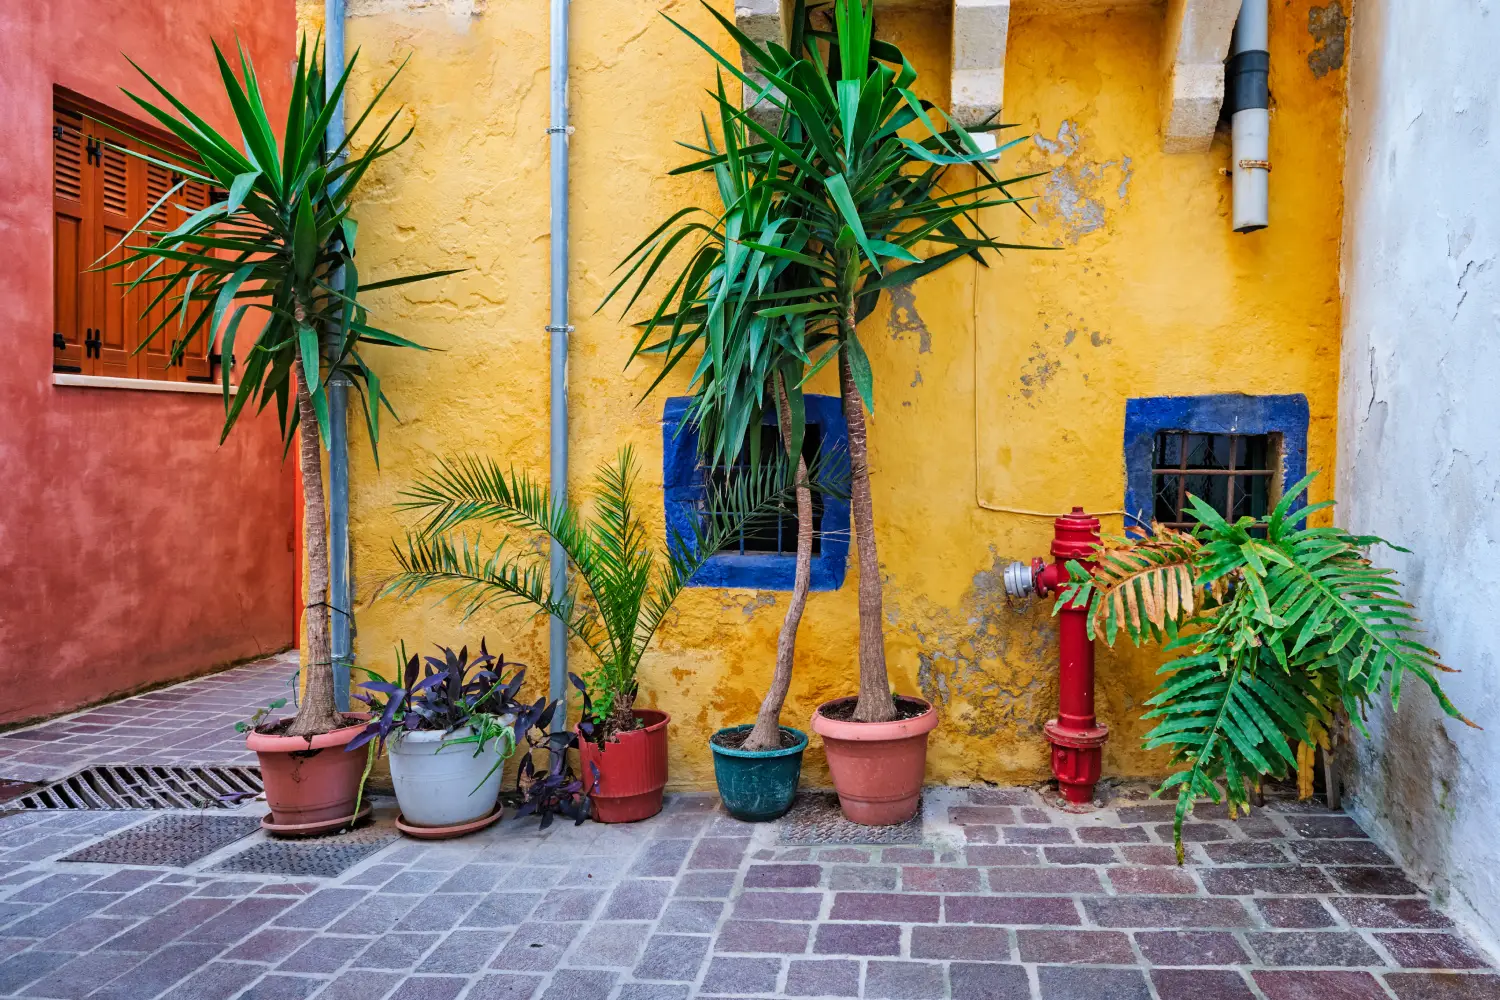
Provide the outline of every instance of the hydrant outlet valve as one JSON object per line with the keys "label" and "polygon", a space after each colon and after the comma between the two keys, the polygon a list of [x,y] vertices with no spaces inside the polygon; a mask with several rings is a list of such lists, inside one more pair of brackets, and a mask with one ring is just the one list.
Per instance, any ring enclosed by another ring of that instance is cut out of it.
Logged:
{"label": "hydrant outlet valve", "polygon": [[[1052,746],[1051,763],[1063,797],[1072,803],[1090,804],[1101,773],[1102,747],[1108,736],[1108,727],[1098,723],[1094,713],[1094,647],[1087,633],[1087,607],[1069,603],[1059,610],[1059,715],[1045,724],[1044,731]],[[1014,597],[1045,595],[1063,590],[1069,580],[1067,562],[1076,561],[1091,571],[1091,558],[1100,539],[1100,522],[1075,506],[1071,513],[1055,520],[1051,564],[1039,559],[1012,563],[1003,574],[1006,592]]]}

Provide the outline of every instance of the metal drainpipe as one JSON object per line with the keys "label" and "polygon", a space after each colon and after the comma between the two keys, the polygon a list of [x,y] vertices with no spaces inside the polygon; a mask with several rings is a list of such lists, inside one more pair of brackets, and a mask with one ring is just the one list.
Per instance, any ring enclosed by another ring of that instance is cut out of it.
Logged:
{"label": "metal drainpipe", "polygon": [[[550,0],[550,122],[547,130],[550,142],[550,278],[551,308],[548,329],[550,340],[550,477],[551,501],[555,509],[566,502],[568,459],[568,430],[567,369],[569,334],[573,328],[568,324],[569,234],[569,148],[568,99],[569,61],[569,0]],[[568,632],[563,619],[551,617],[549,631],[549,698],[562,701],[566,694]],[[551,541],[549,560],[551,591],[560,593],[566,584],[567,565],[565,553],[556,540]],[[567,729],[565,700],[562,709],[554,717],[554,730]]]}
{"label": "metal drainpipe", "polygon": [[[331,650],[335,687],[336,706],[343,712],[350,708],[350,663],[352,627],[349,579],[349,483],[347,413],[349,379],[341,374],[333,377],[327,387],[329,402],[329,521]],[[325,85],[331,90],[344,66],[345,0],[325,0]],[[345,139],[344,103],[341,96],[338,110],[330,118],[326,133],[329,149],[337,148]],[[332,281],[336,288],[342,281],[336,272]]]}
{"label": "metal drainpipe", "polygon": [[1244,0],[1233,32],[1227,76],[1227,97],[1232,118],[1233,229],[1241,233],[1253,232],[1268,227],[1269,173],[1269,54],[1268,47],[1269,19],[1268,0]]}

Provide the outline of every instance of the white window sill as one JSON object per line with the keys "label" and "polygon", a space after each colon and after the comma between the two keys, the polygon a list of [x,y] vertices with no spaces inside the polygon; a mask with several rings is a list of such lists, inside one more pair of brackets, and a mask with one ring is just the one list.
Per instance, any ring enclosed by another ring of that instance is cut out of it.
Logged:
{"label": "white window sill", "polygon": [[[179,382],[53,372],[52,377],[53,385],[145,391],[223,395],[222,383]],[[237,386],[230,385],[231,394],[237,390]]]}

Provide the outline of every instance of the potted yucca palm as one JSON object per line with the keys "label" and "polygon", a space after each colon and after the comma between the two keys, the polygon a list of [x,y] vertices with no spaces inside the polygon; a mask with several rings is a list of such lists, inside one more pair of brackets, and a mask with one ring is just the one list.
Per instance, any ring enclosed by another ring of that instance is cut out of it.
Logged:
{"label": "potted yucca palm", "polygon": [[[797,0],[790,49],[758,44],[711,7],[710,12],[734,39],[759,81],[683,27],[729,73],[753,91],[754,116],[728,97],[722,84],[715,94],[721,117],[745,128],[749,142],[711,156],[702,166],[749,161],[764,174],[742,200],[765,199],[749,231],[724,230],[741,258],[765,256],[787,263],[774,282],[746,281],[730,295],[735,276],[703,294],[719,294],[760,319],[786,321],[799,362],[799,387],[829,363],[836,366],[852,471],[851,510],[859,570],[858,697],[838,698],[819,707],[811,725],[821,735],[845,817],[864,824],[893,824],[909,819],[919,805],[928,733],[938,724],[935,709],[923,699],[892,693],[885,659],[883,606],[869,474],[865,410],[873,411],[873,375],[857,324],[874,310],[880,292],[909,283],[966,256],[984,264],[982,252],[1012,246],[993,239],[978,224],[975,213],[986,207],[1017,204],[1006,186],[1027,178],[998,179],[987,164],[1000,150],[982,151],[970,134],[911,90],[917,74],[896,45],[874,39],[871,0],[834,0],[832,33],[811,27],[803,0]],[[697,254],[690,256],[677,282],[705,279]],[[944,186],[953,167],[973,168],[975,174]],[[678,335],[681,309],[667,319]]]}
{"label": "potted yucca palm", "polygon": [[[668,611],[689,579],[732,538],[758,520],[785,511],[800,485],[820,490],[819,469],[797,474],[785,462],[746,472],[711,486],[700,516],[690,522],[690,537],[674,537],[659,557],[634,496],[636,473],[632,449],[625,447],[615,462],[602,466],[594,480],[595,515],[586,521],[573,506],[553,506],[546,484],[487,459],[467,456],[443,462],[403,493],[402,508],[421,514],[423,524],[394,549],[399,570],[382,592],[406,596],[437,586],[463,605],[466,617],[481,609],[525,606],[563,621],[572,637],[586,648],[594,663],[573,683],[584,690],[583,717],[578,726],[585,784],[589,784],[595,818],[605,822],[631,822],[659,813],[667,777],[667,713],[637,706],[639,664]],[[561,591],[552,588],[545,549],[504,539],[492,546],[464,529],[488,523],[547,537],[564,548],[574,577]]]}
{"label": "potted yucca palm", "polygon": [[1447,715],[1472,725],[1444,695],[1436,675],[1449,670],[1434,651],[1418,641],[1417,620],[1400,594],[1393,570],[1376,567],[1366,554],[1372,546],[1390,544],[1375,536],[1355,536],[1337,527],[1308,527],[1304,520],[1333,502],[1297,507],[1316,472],[1292,487],[1268,515],[1229,522],[1202,499],[1191,495],[1189,511],[1199,525],[1189,533],[1154,524],[1151,533],[1101,544],[1092,576],[1079,563],[1069,563],[1071,583],[1059,594],[1057,608],[1075,602],[1089,605],[1089,632],[1111,644],[1122,631],[1136,644],[1155,641],[1177,656],[1158,671],[1165,676],[1143,717],[1157,723],[1144,739],[1146,749],[1167,747],[1177,768],[1156,794],[1176,790],[1175,837],[1179,864],[1184,857],[1180,830],[1196,799],[1226,801],[1230,816],[1249,812],[1252,795],[1263,777],[1283,777],[1298,767],[1296,745],[1327,744],[1334,719],[1341,712],[1363,733],[1362,708],[1379,689],[1388,685],[1393,706],[1398,704],[1403,676],[1414,676],[1430,689]]}
{"label": "potted yucca palm", "polygon": [[[401,146],[412,133],[393,138],[399,107],[359,151],[350,147],[390,83],[386,82],[337,147],[330,147],[325,132],[340,103],[354,60],[329,88],[316,41],[310,54],[305,39],[296,65],[286,120],[278,143],[250,57],[239,50],[239,77],[216,44],[213,49],[244,146],[238,146],[140,69],[167,107],[126,93],[185,146],[192,156],[186,163],[174,150],[157,149],[162,159],[134,153],[170,169],[185,179],[154,204],[122,243],[139,231],[148,239],[111,267],[139,269],[129,286],[151,293],[146,312],[165,302],[165,315],[137,350],[162,334],[174,338],[174,362],[201,329],[219,340],[225,408],[225,438],[247,405],[275,408],[288,450],[296,442],[302,476],[307,574],[304,692],[294,717],[257,726],[246,740],[259,755],[271,815],[265,825],[275,833],[299,834],[323,831],[352,821],[363,769],[363,756],[339,751],[360,732],[363,721],[336,708],[329,622],[329,552],[320,445],[328,440],[330,380],[351,382],[361,400],[373,448],[379,439],[379,409],[391,406],[361,350],[365,345],[418,346],[371,324],[362,293],[455,272],[440,271],[362,283],[355,261],[355,225],[349,202],[369,167]],[[225,194],[169,232],[146,229],[148,219],[189,181],[220,188]],[[247,317],[264,324],[248,345],[239,335]],[[231,391],[231,368],[237,350],[245,359],[233,370],[239,386]]]}

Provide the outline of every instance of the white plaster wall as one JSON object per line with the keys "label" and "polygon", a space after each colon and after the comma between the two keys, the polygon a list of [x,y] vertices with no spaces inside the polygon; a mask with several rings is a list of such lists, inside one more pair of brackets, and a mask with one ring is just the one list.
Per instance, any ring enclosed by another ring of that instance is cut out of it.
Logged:
{"label": "white plaster wall", "polygon": [[1500,613],[1500,242],[1500,78],[1494,59],[1500,48],[1500,3],[1490,0],[1359,0],[1353,18],[1344,254],[1345,327],[1342,354],[1337,491],[1340,522],[1354,531],[1378,534],[1412,549],[1411,555],[1377,549],[1375,559],[1399,570],[1433,644],[1460,673],[1445,677],[1446,688],[1462,712],[1490,729],[1484,733],[1446,719],[1420,683],[1405,684],[1398,713],[1377,705],[1370,714],[1371,741],[1355,740],[1351,809],[1380,841],[1432,887],[1436,897],[1492,947],[1500,935],[1500,685],[1494,652]]}

